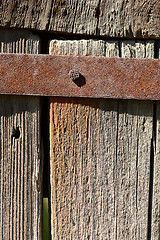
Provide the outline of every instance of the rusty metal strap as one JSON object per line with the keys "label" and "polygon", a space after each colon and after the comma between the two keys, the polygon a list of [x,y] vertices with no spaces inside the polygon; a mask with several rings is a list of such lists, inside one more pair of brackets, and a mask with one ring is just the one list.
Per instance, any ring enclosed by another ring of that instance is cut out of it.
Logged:
{"label": "rusty metal strap", "polygon": [[0,94],[32,95],[41,96],[53,96],[76,97],[105,98],[139,99],[160,100],[160,60],[154,59],[140,59],[118,58],[112,58],[88,56],[44,55],[32,55],[10,54],[0,54]]}

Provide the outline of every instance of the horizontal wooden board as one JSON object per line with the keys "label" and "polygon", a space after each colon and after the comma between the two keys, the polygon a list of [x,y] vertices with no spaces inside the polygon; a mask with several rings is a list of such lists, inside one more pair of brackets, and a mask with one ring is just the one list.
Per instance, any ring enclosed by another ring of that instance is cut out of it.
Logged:
{"label": "horizontal wooden board", "polygon": [[118,0],[114,1],[110,0],[101,0],[100,5],[100,13],[99,22],[98,26],[100,35],[114,36],[121,37],[134,37],[138,38],[143,37],[145,38],[150,37],[155,37],[160,38],[160,0]]}
{"label": "horizontal wooden board", "polygon": [[99,1],[95,0],[87,0],[83,1],[79,0],[54,0],[56,1],[51,0],[45,1],[39,0],[23,1],[23,0],[12,2],[14,1],[3,0],[0,4],[0,26],[10,27],[27,28],[40,30],[55,31],[61,32],[81,34],[98,35],[112,37],[125,37],[152,38],[150,37],[160,38],[160,4],[159,0],[114,0],[116,1],[108,0],[103,0]]}

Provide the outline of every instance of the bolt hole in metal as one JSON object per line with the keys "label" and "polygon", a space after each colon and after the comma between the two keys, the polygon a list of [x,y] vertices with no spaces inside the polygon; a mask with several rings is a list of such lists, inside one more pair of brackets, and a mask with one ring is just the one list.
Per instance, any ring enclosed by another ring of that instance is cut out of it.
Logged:
{"label": "bolt hole in metal", "polygon": [[74,83],[79,87],[81,87],[86,84],[86,80],[84,76],[77,70],[73,70],[73,69],[69,71],[69,76]]}
{"label": "bolt hole in metal", "polygon": [[12,133],[12,138],[18,139],[20,136],[20,132],[19,127],[14,128],[13,126]]}

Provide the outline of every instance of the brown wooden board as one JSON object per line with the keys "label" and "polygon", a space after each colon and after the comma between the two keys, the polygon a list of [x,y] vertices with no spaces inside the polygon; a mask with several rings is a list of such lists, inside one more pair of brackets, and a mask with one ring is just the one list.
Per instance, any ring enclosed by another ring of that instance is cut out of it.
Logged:
{"label": "brown wooden board", "polygon": [[[59,98],[51,98],[50,111],[50,144],[51,160],[50,164],[51,174],[51,231],[52,239],[127,239],[147,239],[149,230],[149,225],[150,169],[151,151],[153,132],[153,101],[147,101],[102,99]],[[154,57],[154,49],[150,41],[150,48],[147,42],[125,41],[121,43],[121,52],[124,57],[146,56],[149,57]],[[71,46],[74,50],[73,42],[61,41],[55,42],[55,51],[60,52],[62,49],[71,53]],[[94,47],[96,44],[89,42],[81,53],[84,54],[87,50],[91,54],[95,51]],[[116,45],[116,41],[110,45],[110,49],[114,55],[118,56],[119,51],[115,54],[113,49]],[[105,54],[102,47],[102,55]]]}
{"label": "brown wooden board", "polygon": [[[7,240],[25,240],[32,239],[34,240],[41,239],[42,223],[41,215],[42,205],[42,197],[41,172],[42,170],[40,156],[41,158],[40,137],[40,100],[38,97],[14,96],[1,95],[0,98],[0,239]],[[0,52],[7,53],[39,53],[39,47],[40,41],[38,37],[31,34],[30,32],[5,30],[1,29],[0,32]]]}
{"label": "brown wooden board", "polygon": [[12,2],[14,1],[3,0],[0,4],[0,26],[10,27],[27,28],[39,30],[43,30],[69,33],[97,35],[112,37],[118,37],[159,38],[160,36],[160,4],[159,0],[118,0],[114,1],[110,0],[71,0],[66,1],[62,0],[51,0],[45,1],[39,0],[23,1],[23,0]]}

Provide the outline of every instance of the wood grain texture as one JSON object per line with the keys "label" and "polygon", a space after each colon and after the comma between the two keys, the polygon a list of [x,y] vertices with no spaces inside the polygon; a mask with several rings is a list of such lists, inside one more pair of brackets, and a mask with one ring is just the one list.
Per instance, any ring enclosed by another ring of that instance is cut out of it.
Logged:
{"label": "wood grain texture", "polygon": [[[123,162],[119,169],[120,173],[120,178],[118,182],[118,189],[119,195],[117,204],[119,215],[117,218],[117,226],[119,226],[119,232],[118,239],[147,239],[150,233],[149,224],[150,218],[149,214],[150,208],[150,185],[151,163],[151,158],[153,131],[153,102],[147,102],[139,101],[141,102],[119,101],[119,110],[122,114],[119,113],[119,119],[118,136],[120,149],[120,162]],[[154,41],[126,41],[121,41],[121,51],[122,57],[133,57],[154,58]],[[129,116],[130,111],[135,116]],[[124,177],[126,175],[126,181],[123,181]]]}
{"label": "wood grain texture", "polygon": [[94,15],[94,11],[97,5],[97,0],[80,1],[74,0],[75,1],[70,0],[66,2],[67,1],[61,1],[57,0],[59,1],[54,1],[52,8],[51,16],[49,26],[49,30],[56,31],[68,32],[73,33],[94,34],[96,34],[97,18],[92,15]]}
{"label": "wood grain texture", "polygon": [[[69,99],[68,102],[64,99],[52,99],[51,112],[51,119],[55,119],[51,124],[51,183],[52,195],[51,199],[52,213],[51,217],[52,233],[52,239],[146,239],[147,235],[148,211],[149,176],[150,164],[150,145],[152,134],[152,103],[139,103],[132,101],[126,102],[122,102],[118,109],[117,101],[107,100],[96,101],[84,99]],[[148,109],[150,109],[150,117],[148,114]]]}
{"label": "wood grain texture", "polygon": [[144,37],[144,38],[151,37],[155,37],[159,38],[160,28],[160,4],[159,0],[118,0],[114,1],[110,0],[101,0],[100,7],[101,14],[100,15],[98,28],[99,28],[100,35],[114,36],[121,37],[137,37],[135,38]]}
{"label": "wood grain texture", "polygon": [[159,38],[160,34],[160,4],[159,0],[114,0],[116,1],[108,0],[87,0],[83,1],[79,0],[49,0],[41,1],[43,0],[17,1],[9,1],[5,0],[0,2],[0,26],[11,27],[27,28],[41,30],[64,32],[70,33],[83,34],[98,35],[112,37],[126,37],[149,38],[147,37]]}
{"label": "wood grain texture", "polygon": [[121,57],[136,58],[154,58],[154,54],[155,54],[154,50],[155,46],[155,42],[154,40],[142,41],[126,40],[122,40],[124,41],[120,41],[121,55]]}
{"label": "wood grain texture", "polygon": [[158,240],[160,237],[160,152],[159,148],[160,144],[160,102],[158,101],[157,100],[156,110],[156,114],[155,118],[156,124],[156,130],[154,138],[154,148],[153,150],[154,154],[153,165],[154,163],[153,172],[153,188],[151,194],[153,194],[152,197],[152,205],[151,232],[151,239],[154,240]]}
{"label": "wood grain texture", "polygon": [[[155,109],[156,109],[154,117],[155,119],[155,125],[154,127],[155,129],[153,141],[153,181],[153,186],[151,194],[152,194],[152,202],[151,209],[152,207],[151,226],[151,238],[152,240],[156,240],[160,239],[160,101],[157,101],[155,104]],[[156,55],[160,58],[160,41],[158,42],[157,43],[157,51]]]}
{"label": "wood grain texture", "polygon": [[119,106],[119,116],[118,133],[117,156],[117,182],[116,189],[117,193],[116,197],[117,219],[116,218],[117,230],[117,239],[147,239],[148,231],[149,192],[150,174],[150,166],[151,144],[152,135],[153,115],[153,102],[140,102],[124,101],[120,101]]}
{"label": "wood grain texture", "polygon": [[33,34],[27,30],[20,30],[4,29],[0,29],[0,52],[3,53],[16,53],[25,54],[23,53],[32,54],[38,54],[40,51],[40,40],[38,36]]}
{"label": "wood grain texture", "polygon": [[51,109],[51,186],[51,205],[52,209],[51,216],[51,227],[52,239],[114,239],[115,233],[115,219],[116,213],[114,207],[114,187],[115,189],[114,174],[116,149],[117,107],[117,101],[107,100],[102,101],[96,100],[96,101],[85,99],[59,99],[52,98]]}
{"label": "wood grain texture", "polygon": [[[51,160],[51,229],[52,239],[136,239],[147,239],[148,231],[149,191],[151,146],[153,127],[153,102],[143,101],[96,99],[56,98],[52,98],[50,108],[50,138]],[[116,48],[117,44],[115,41],[111,46],[107,41],[102,44],[104,46],[110,46],[107,54],[103,47],[100,54],[105,56],[120,55],[127,57],[153,57],[154,53],[154,42],[130,41],[124,41],[120,43],[121,49]],[[96,43],[91,41],[79,41],[77,42],[52,40],[50,47],[50,53],[77,54],[97,54]],[[83,45],[84,51],[80,50]]]}
{"label": "wood grain texture", "polygon": [[68,41],[70,40],[53,40],[51,41],[50,42],[50,48],[49,50],[50,54],[59,54],[68,55],[66,54],[75,55],[90,55],[99,56],[114,57],[119,56],[119,54],[118,41],[108,40],[110,41],[96,40],[78,40],[80,41],[74,40]]}
{"label": "wood grain texture", "polygon": [[[7,96],[0,95],[0,154],[1,158],[0,165],[0,239],[7,240],[33,239],[34,240],[41,239],[41,200],[42,196],[41,175],[42,167],[41,169],[40,154],[40,133],[39,129],[40,125],[40,99],[35,97]],[[0,51],[4,53],[39,53],[39,38],[28,32],[4,30],[0,29]],[[20,134],[19,138],[16,139],[13,135],[16,128],[19,128]]]}

